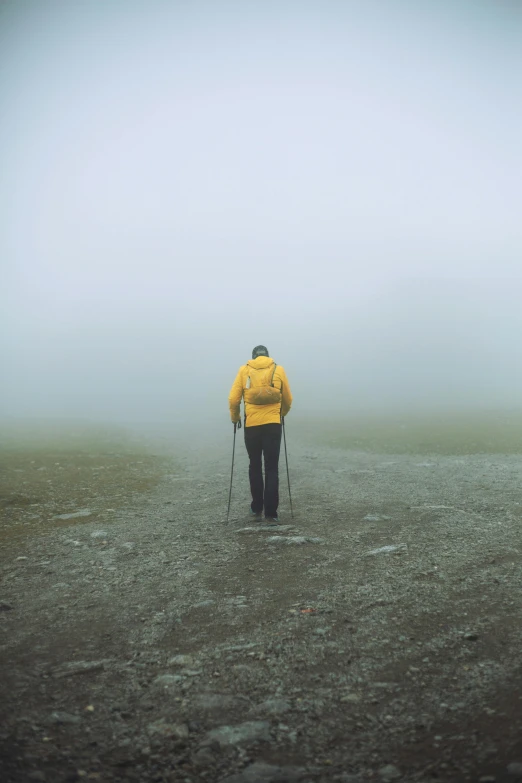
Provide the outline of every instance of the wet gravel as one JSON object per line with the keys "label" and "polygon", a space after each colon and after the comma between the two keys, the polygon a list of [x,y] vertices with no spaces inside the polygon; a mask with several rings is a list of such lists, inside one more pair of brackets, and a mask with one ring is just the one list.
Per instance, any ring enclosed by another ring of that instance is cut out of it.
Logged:
{"label": "wet gravel", "polygon": [[[239,443],[231,515],[226,524],[230,452],[228,442],[177,442],[170,462],[163,459],[161,483],[133,495],[109,515],[103,486],[84,503],[80,492],[57,529],[10,539],[2,549],[0,596],[0,719],[1,781],[227,781],[233,783],[284,781],[491,781],[522,781],[521,599],[522,567],[520,478],[522,457],[512,455],[456,457],[369,454],[315,446],[293,439],[289,444],[294,516],[292,520],[283,475],[280,529],[249,519],[245,453]],[[87,511],[95,506],[98,511],[91,522]]]}

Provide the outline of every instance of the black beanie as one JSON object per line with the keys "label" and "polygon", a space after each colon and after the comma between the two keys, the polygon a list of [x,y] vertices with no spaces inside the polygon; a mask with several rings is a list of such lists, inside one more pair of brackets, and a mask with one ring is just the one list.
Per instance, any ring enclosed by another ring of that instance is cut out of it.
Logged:
{"label": "black beanie", "polygon": [[253,349],[252,354],[252,359],[255,359],[259,356],[264,356],[268,357],[269,355],[268,349],[264,346],[262,345],[258,345]]}

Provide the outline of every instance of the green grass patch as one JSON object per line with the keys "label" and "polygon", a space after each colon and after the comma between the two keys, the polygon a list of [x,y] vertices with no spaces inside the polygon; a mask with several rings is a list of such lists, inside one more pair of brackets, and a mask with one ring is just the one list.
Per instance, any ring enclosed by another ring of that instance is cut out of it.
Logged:
{"label": "green grass patch", "polygon": [[[58,527],[67,527],[95,521],[107,526],[119,511],[133,505],[140,495],[153,489],[164,475],[171,461],[150,452],[139,437],[121,428],[94,425],[87,422],[33,422],[0,423],[0,549],[10,542],[43,533]],[[74,514],[83,509],[89,509],[89,516],[62,519],[63,515]]]}
{"label": "green grass patch", "polygon": [[292,423],[299,436],[309,443],[359,451],[391,454],[448,455],[497,454],[522,454],[522,410],[517,412],[443,413],[423,414],[403,413],[399,414],[350,416],[296,417]]}

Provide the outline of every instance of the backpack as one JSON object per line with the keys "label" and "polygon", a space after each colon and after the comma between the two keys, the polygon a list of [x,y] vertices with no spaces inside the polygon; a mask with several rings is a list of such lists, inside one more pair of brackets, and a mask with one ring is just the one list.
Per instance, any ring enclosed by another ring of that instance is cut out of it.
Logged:
{"label": "backpack", "polygon": [[246,387],[243,391],[245,404],[258,405],[280,404],[282,400],[282,395],[281,390],[275,387],[273,382],[277,366],[274,362],[273,369],[270,367],[258,370],[248,366],[249,373],[246,382]]}

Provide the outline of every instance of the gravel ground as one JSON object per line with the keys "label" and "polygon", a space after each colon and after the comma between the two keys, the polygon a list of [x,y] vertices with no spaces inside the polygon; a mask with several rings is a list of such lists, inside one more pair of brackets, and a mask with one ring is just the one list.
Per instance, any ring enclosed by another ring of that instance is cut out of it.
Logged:
{"label": "gravel ground", "polygon": [[[33,484],[25,466],[9,469],[3,519],[17,520],[17,536],[6,525],[2,546],[0,594],[0,721],[0,779],[5,783],[24,781],[226,781],[230,783],[407,781],[436,782],[522,780],[521,600],[520,481],[522,457],[515,455],[455,457],[363,453],[307,444],[292,436],[290,451],[294,520],[282,480],[281,527],[274,529],[249,519],[245,453],[239,441],[231,516],[226,522],[231,443],[178,443],[170,459],[157,457],[158,482],[149,456],[141,462],[144,482],[131,470],[120,475],[116,503],[113,482],[90,484],[85,498],[76,481],[74,498],[66,505],[58,476],[52,520],[35,532],[28,515],[41,513],[41,499],[29,504]],[[90,470],[108,471],[116,456],[99,455]],[[64,458],[69,483],[74,481],[74,457]]]}

